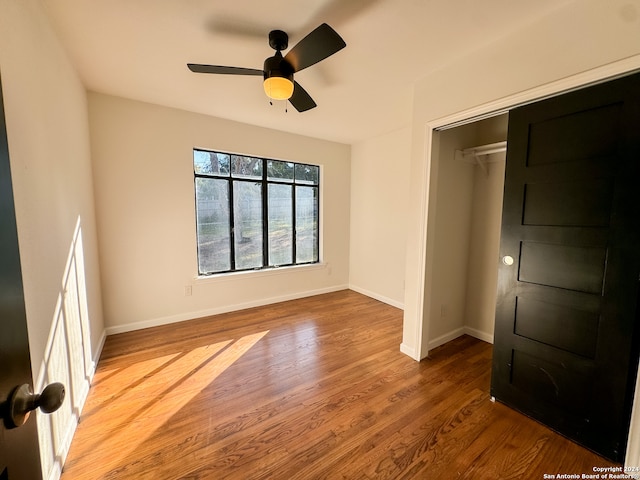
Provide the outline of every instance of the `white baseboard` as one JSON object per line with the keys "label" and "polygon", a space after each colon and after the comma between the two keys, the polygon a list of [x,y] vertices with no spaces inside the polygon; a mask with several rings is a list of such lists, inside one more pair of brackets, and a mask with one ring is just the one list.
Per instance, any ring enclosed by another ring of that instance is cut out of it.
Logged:
{"label": "white baseboard", "polygon": [[349,289],[374,299],[402,310],[404,310],[404,303],[396,301],[388,297],[384,296],[363,288],[350,284]]}
{"label": "white baseboard", "polygon": [[415,348],[409,346],[404,343],[403,342],[400,346],[400,351],[406,355],[417,361],[420,361],[420,359]]}
{"label": "white baseboard", "polygon": [[440,346],[465,334],[465,330],[464,327],[460,327],[445,334],[433,339],[428,342],[428,349],[431,350]]}
{"label": "white baseboard", "polygon": [[338,291],[349,289],[349,285],[339,285],[331,287],[268,298],[232,305],[227,305],[199,311],[187,312],[169,316],[156,318],[128,324],[106,327],[106,335],[110,335],[132,331],[179,322],[230,312],[292,300]]}
{"label": "white baseboard", "polygon": [[467,326],[463,326],[429,341],[428,346],[429,350],[433,349],[465,334],[486,342],[493,344],[493,335]]}
{"label": "white baseboard", "polygon": [[486,342],[492,344],[494,343],[494,338],[493,334],[490,334],[486,332],[469,327],[465,326],[464,329],[464,333],[478,339]]}
{"label": "white baseboard", "polygon": [[103,329],[97,346],[92,358],[93,363],[92,367],[92,371],[90,376],[90,380],[92,380],[96,370],[106,339],[107,335],[106,329]]}

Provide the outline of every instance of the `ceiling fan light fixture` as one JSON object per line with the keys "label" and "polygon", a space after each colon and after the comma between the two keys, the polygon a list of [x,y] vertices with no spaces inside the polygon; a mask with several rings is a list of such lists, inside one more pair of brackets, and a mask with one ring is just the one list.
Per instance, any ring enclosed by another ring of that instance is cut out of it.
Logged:
{"label": "ceiling fan light fixture", "polygon": [[276,100],[287,100],[293,95],[294,85],[291,79],[279,76],[272,76],[264,79],[264,91],[269,98]]}
{"label": "ceiling fan light fixture", "polygon": [[265,93],[270,99],[281,100],[288,100],[293,107],[299,112],[305,112],[317,106],[315,102],[303,87],[299,83],[294,81],[294,74],[315,64],[334,54],[346,46],[344,40],[327,24],[323,23],[302,39],[283,57],[282,50],[288,49],[288,35],[282,30],[272,30],[269,34],[269,45],[276,51],[274,55],[265,59],[263,69],[237,67],[187,63],[188,68],[193,72],[214,74],[263,76],[263,86]]}

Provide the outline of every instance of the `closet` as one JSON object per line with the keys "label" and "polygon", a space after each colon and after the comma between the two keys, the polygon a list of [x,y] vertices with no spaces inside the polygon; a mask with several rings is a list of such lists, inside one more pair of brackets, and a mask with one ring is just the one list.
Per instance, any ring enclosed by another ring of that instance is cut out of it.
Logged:
{"label": "closet", "polygon": [[467,124],[434,132],[434,149],[432,175],[437,175],[436,191],[431,194],[435,204],[436,218],[433,265],[434,279],[430,301],[429,350],[463,334],[468,334],[488,342],[493,342],[497,277],[497,271],[504,179],[508,114],[501,115]]}

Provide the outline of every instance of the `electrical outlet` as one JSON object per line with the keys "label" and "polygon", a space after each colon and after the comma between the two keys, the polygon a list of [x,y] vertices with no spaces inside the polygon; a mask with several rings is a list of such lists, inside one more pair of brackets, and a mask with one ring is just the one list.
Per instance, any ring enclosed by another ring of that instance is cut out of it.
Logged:
{"label": "electrical outlet", "polygon": [[446,317],[447,313],[447,306],[443,304],[442,306],[441,304],[441,317]]}
{"label": "electrical outlet", "polygon": [[192,286],[190,285],[188,285],[184,287],[184,295],[187,296],[191,296],[192,294]]}

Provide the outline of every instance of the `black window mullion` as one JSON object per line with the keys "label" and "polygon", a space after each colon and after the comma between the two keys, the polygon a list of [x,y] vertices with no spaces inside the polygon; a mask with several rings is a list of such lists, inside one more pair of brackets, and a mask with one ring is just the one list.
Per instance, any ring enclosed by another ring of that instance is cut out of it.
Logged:
{"label": "black window mullion", "polygon": [[292,192],[292,253],[292,264],[295,265],[297,264],[297,226],[296,203],[296,187],[295,180],[291,190]]}
{"label": "black window mullion", "polygon": [[319,184],[313,187],[315,193],[314,198],[316,202],[315,208],[316,208],[315,216],[316,221],[315,230],[315,240],[316,256],[314,259],[315,263],[320,261],[319,237],[320,217],[320,193]]}
{"label": "black window mullion", "polygon": [[227,181],[229,182],[229,208],[230,216],[229,214],[230,240],[230,259],[231,271],[236,271],[235,248],[235,225],[234,202],[234,198],[233,179],[229,178]]}
{"label": "black window mullion", "polygon": [[263,229],[263,267],[267,267],[270,265],[269,252],[269,232],[268,209],[268,192],[267,169],[264,160],[260,160],[263,162],[262,175],[262,207]]}
{"label": "black window mullion", "polygon": [[198,197],[197,192],[198,190],[197,185],[198,179],[198,175],[194,173],[194,193],[195,191],[194,200],[194,209],[196,216],[196,244],[197,242],[196,248],[198,268],[198,273],[200,274],[207,273],[201,271],[201,264],[200,260],[201,252],[201,247],[199,239],[200,232],[201,228],[200,224],[198,220]]}

